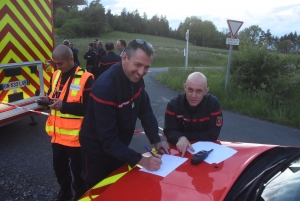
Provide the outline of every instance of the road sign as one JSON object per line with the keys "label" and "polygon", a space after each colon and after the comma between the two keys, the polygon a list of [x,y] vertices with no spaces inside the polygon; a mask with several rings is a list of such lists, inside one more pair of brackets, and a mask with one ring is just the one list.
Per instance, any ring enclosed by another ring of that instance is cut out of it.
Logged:
{"label": "road sign", "polygon": [[238,31],[242,25],[244,23],[241,21],[231,20],[227,20],[227,23],[231,33],[233,39],[235,37]]}
{"label": "road sign", "polygon": [[226,38],[226,44],[231,45],[239,45],[239,39],[230,38]]}

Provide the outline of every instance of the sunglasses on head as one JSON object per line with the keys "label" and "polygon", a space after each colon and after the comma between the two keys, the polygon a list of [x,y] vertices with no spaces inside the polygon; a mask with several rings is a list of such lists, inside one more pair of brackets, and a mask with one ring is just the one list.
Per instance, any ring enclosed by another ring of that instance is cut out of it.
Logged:
{"label": "sunglasses on head", "polygon": [[140,39],[135,39],[135,42],[141,45],[145,45],[149,48],[153,48],[152,44],[144,40]]}

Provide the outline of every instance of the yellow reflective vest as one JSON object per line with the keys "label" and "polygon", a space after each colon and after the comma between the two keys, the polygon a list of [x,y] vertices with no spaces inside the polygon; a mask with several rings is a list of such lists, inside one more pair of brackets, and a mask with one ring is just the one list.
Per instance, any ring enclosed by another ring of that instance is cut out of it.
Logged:
{"label": "yellow reflective vest", "polygon": [[[62,112],[52,109],[51,110],[50,114],[46,122],[46,131],[48,135],[52,137],[51,142],[56,143],[67,146],[74,147],[80,147],[79,138],[79,133],[83,119],[83,116],[79,116],[71,114],[63,113]],[[82,103],[83,99],[83,92],[85,84],[87,80],[92,74],[85,71],[79,67],[76,67],[75,75],[70,86],[66,102],[73,102]],[[53,97],[53,94],[58,90],[57,87],[60,86],[61,76],[61,70],[56,70],[53,75],[51,86],[51,92],[48,97]],[[60,93],[59,98],[62,102],[64,98],[67,91],[68,84],[70,78],[69,78]]]}

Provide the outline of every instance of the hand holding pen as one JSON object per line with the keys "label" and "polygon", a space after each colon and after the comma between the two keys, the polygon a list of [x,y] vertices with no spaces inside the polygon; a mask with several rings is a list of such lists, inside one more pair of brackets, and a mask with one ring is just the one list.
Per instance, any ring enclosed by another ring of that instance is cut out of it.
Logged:
{"label": "hand holding pen", "polygon": [[161,155],[155,154],[146,146],[144,146],[145,150],[151,154],[152,156],[161,160]]}
{"label": "hand holding pen", "polygon": [[161,165],[162,161],[161,160],[161,156],[157,154],[152,153],[150,149],[149,148],[145,146],[144,148],[145,148],[147,152],[150,152],[153,157],[145,157],[143,156],[141,160],[137,163],[140,165],[150,171],[155,171],[159,169]]}

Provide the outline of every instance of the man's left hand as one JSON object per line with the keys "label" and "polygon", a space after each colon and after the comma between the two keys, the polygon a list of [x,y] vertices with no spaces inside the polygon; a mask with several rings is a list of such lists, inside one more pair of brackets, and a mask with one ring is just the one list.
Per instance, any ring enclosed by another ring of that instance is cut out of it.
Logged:
{"label": "man's left hand", "polygon": [[169,143],[165,141],[161,142],[159,142],[154,144],[155,149],[161,151],[159,152],[170,154],[169,151],[169,147],[170,149]]}
{"label": "man's left hand", "polygon": [[53,109],[59,111],[62,109],[62,101],[57,98],[53,98],[50,100],[54,101],[54,103],[50,105],[49,104],[50,109]]}

